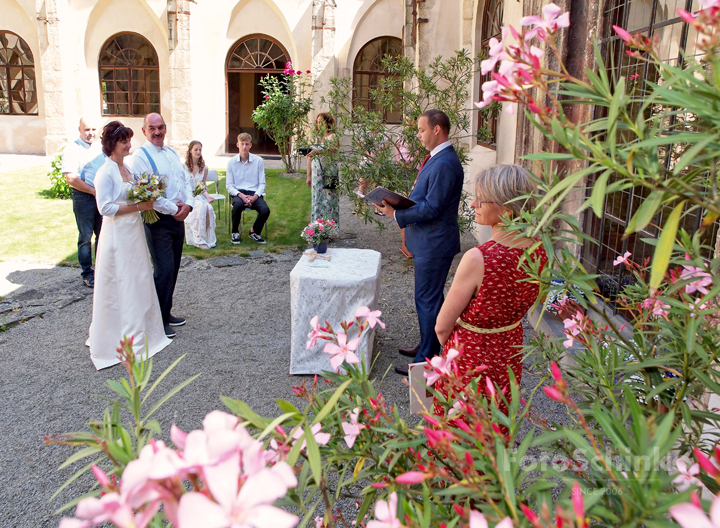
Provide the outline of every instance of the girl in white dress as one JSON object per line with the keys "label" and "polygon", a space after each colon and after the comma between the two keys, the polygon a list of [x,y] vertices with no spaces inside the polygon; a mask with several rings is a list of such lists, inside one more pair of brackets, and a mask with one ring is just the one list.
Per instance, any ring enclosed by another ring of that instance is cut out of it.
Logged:
{"label": "girl in white dress", "polygon": [[114,120],[104,127],[102,138],[103,151],[108,158],[96,174],[94,181],[98,208],[103,217],[103,229],[98,246],[93,304],[93,315],[87,344],[90,348],[91,358],[97,370],[111,366],[119,362],[116,350],[122,338],[134,336],[134,350],[137,356],[145,356],[146,341],[150,357],[172,342],[166,337],[154,283],[150,257],[140,212],[153,208],[154,201],[127,204],[127,196],[133,177],[123,159],[129,154],[133,130]]}
{"label": "girl in white dress", "polygon": [[[215,232],[216,224],[215,212],[211,204],[215,199],[205,191],[195,198],[194,207],[185,220],[186,244],[195,246],[206,250],[216,246],[217,241]],[[189,145],[185,164],[186,178],[188,178],[193,189],[201,182],[205,184],[207,179],[208,169],[202,156],[202,144],[196,140],[192,140]]]}

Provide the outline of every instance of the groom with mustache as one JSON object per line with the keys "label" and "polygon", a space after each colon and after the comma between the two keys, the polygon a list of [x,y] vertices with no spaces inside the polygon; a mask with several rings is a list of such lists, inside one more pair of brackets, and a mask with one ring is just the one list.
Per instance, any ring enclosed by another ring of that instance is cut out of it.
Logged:
{"label": "groom with mustache", "polygon": [[144,118],[142,131],[147,141],[134,152],[132,159],[133,172],[138,175],[144,172],[149,174],[157,173],[168,178],[165,196],[155,200],[154,209],[158,214],[159,220],[152,224],[145,224],[145,232],[154,267],[154,280],[162,315],[165,333],[170,338],[175,337],[176,333],[172,328],[186,324],[186,319],[171,315],[173,295],[179,271],[185,234],[184,221],[192,209],[194,200],[190,183],[186,178],[182,162],[174,150],[164,145],[167,128],[164,120],[159,113],[151,113]]}

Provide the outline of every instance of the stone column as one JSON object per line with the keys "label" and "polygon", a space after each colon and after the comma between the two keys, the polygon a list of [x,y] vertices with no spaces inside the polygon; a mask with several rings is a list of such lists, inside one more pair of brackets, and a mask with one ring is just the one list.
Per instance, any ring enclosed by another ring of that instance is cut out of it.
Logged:
{"label": "stone column", "polygon": [[168,19],[170,98],[169,102],[171,121],[169,125],[171,138],[169,142],[170,146],[179,152],[185,151],[189,142],[193,139],[192,114],[192,66],[190,48],[190,0],[169,0],[167,15]]}
{"label": "stone column", "polygon": [[314,114],[328,109],[321,108],[320,101],[321,96],[327,93],[330,88],[330,79],[336,75],[336,56],[335,43],[336,33],[335,24],[336,0],[313,0],[312,11],[312,44],[311,49],[312,59],[311,68],[313,81],[315,85],[315,94],[313,98]]}
{"label": "stone column", "polygon": [[[41,72],[41,79],[43,91],[44,114],[46,126],[45,149],[46,155],[55,155],[68,140],[67,135],[67,117],[62,65],[61,40],[61,27],[58,12],[58,3],[66,3],[67,0],[36,0],[37,23],[40,57],[35,63],[36,71]],[[74,93],[70,87],[68,93]]]}

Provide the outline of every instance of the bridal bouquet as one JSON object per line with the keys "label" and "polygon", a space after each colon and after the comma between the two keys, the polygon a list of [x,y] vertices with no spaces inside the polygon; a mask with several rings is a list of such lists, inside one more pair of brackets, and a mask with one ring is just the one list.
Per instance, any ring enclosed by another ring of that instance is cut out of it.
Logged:
{"label": "bridal bouquet", "polygon": [[201,181],[196,183],[195,187],[193,190],[193,197],[196,197],[200,195],[206,190],[206,186],[204,182]]}
{"label": "bridal bouquet", "polygon": [[[134,204],[152,200],[156,200],[160,197],[164,197],[167,186],[166,177],[158,175],[157,173],[149,174],[145,172],[138,176],[136,175],[127,196],[128,204]],[[152,209],[142,212],[142,218],[145,223],[151,224],[157,222],[159,218],[156,212]]]}
{"label": "bridal bouquet", "polygon": [[319,218],[306,226],[301,233],[302,238],[311,243],[316,244],[320,244],[321,242],[337,235],[339,231],[335,221],[323,218]]}

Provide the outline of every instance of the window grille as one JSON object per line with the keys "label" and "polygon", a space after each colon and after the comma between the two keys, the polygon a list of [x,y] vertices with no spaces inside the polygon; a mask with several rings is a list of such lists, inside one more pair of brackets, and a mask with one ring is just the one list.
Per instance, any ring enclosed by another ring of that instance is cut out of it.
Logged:
{"label": "window grille", "polygon": [[[625,45],[614,33],[612,26],[617,25],[634,34],[639,32],[644,36],[658,39],[661,59],[674,66],[682,63],[684,51],[687,58],[694,55],[697,36],[677,15],[676,8],[695,12],[701,7],[696,0],[609,0],[606,4],[598,43],[609,74],[615,82],[622,76],[626,77],[627,89],[640,96],[647,88],[647,82],[658,82],[658,72],[646,62],[627,54]],[[665,217],[673,208],[665,206],[644,230],[622,238],[626,224],[650,192],[646,188],[633,188],[606,195],[603,214],[600,218],[588,212],[584,215],[585,231],[599,243],[586,242],[582,248],[581,260],[590,273],[600,274],[598,281],[602,293],[612,300],[624,287],[633,281],[632,275],[622,266],[613,266],[613,260],[627,251],[631,251],[633,262],[641,263],[652,255],[653,246],[644,242],[642,238],[657,238]],[[682,145],[668,144],[657,151],[666,168],[670,168],[682,153]],[[699,211],[683,217],[680,227],[692,232],[699,228],[702,220]],[[667,125],[677,127],[678,119],[684,121],[685,130],[692,130],[695,115],[688,113],[672,117]],[[709,234],[709,240],[714,241],[718,232],[718,222],[715,222]],[[597,108],[595,117],[601,117],[606,109]],[[641,103],[636,103],[633,110],[639,111]],[[663,108],[654,108],[653,112],[662,112]],[[588,197],[592,187],[591,180],[588,186]]]}
{"label": "window grille", "polygon": [[381,107],[372,101],[370,91],[380,88],[381,80],[390,76],[381,62],[387,55],[397,57],[402,55],[402,43],[400,39],[392,37],[380,37],[369,42],[359,51],[354,61],[353,76],[353,108],[363,107],[368,111],[382,112],[383,121],[393,124],[399,124],[402,118],[399,105],[393,107],[391,111],[390,107]]}
{"label": "window grille", "polygon": [[[481,41],[478,49],[482,58],[487,58],[489,54],[489,43],[491,38],[501,39],[501,31],[503,24],[504,0],[485,0],[480,18],[481,22]],[[498,120],[501,103],[495,102],[484,109],[478,110],[478,144],[495,149],[496,144]],[[482,84],[492,80],[491,71],[485,75],[481,75],[478,88],[479,92],[478,98],[479,102],[483,99]],[[499,67],[499,63],[495,68],[495,72]]]}
{"label": "window grille", "polygon": [[289,61],[289,56],[285,50],[279,44],[269,39],[258,36],[251,36],[238,43],[229,56],[227,70],[254,70],[263,72],[268,71],[283,71],[287,62]]}
{"label": "window grille", "polygon": [[102,100],[102,115],[121,116],[143,116],[153,112],[160,112],[159,64],[157,54],[150,42],[140,35],[132,33],[123,33],[111,37],[104,45],[100,54],[99,65]]}
{"label": "window grille", "polygon": [[38,111],[37,91],[33,55],[27,43],[20,36],[8,31],[0,31],[0,114],[24,114],[37,115]]}

